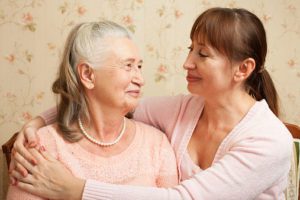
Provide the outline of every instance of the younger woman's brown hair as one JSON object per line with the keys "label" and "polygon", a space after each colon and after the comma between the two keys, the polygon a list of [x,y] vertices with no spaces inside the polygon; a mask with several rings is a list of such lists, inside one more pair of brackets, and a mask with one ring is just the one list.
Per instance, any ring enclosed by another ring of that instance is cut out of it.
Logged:
{"label": "younger woman's brown hair", "polygon": [[267,51],[266,33],[263,25],[260,19],[256,15],[245,9],[229,8],[217,8],[219,7],[209,9],[202,13],[196,20],[192,28],[190,35],[191,40],[195,39],[199,41],[204,41],[223,54],[226,55],[229,60],[233,62],[237,62],[242,61],[248,58],[253,58],[256,64],[255,69],[245,82],[245,88],[251,96],[253,96],[257,101],[264,99],[266,100],[270,108],[277,117],[279,115],[278,100],[278,95],[273,82],[269,74],[265,68],[265,62]]}

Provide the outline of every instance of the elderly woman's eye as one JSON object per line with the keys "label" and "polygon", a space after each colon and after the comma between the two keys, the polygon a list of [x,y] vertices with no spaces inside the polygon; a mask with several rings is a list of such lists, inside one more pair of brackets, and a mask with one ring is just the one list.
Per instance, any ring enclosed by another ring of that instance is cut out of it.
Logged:
{"label": "elderly woman's eye", "polygon": [[130,69],[131,71],[132,65],[131,63],[127,63],[126,65],[125,63],[125,69],[129,71]]}
{"label": "elderly woman's eye", "polygon": [[142,69],[142,65],[138,65],[138,69]]}

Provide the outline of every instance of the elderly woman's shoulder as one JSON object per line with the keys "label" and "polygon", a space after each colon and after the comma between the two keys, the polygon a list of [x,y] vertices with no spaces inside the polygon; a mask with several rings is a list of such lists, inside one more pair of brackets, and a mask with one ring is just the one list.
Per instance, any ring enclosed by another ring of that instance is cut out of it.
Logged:
{"label": "elderly woman's shoulder", "polygon": [[147,137],[148,143],[150,139],[151,140],[155,142],[165,140],[163,139],[167,138],[166,134],[160,130],[155,127],[152,126],[144,123],[143,122],[135,121],[133,120],[135,124],[136,128],[136,134],[138,134],[143,135],[146,139]]}
{"label": "elderly woman's shoulder", "polygon": [[190,94],[176,94],[178,95],[160,96],[154,96],[144,97],[141,99],[141,103],[146,103],[151,102],[151,104],[158,102],[161,103],[167,103],[169,104],[173,102],[187,102],[192,100],[193,101],[203,101],[203,98],[201,96]]}

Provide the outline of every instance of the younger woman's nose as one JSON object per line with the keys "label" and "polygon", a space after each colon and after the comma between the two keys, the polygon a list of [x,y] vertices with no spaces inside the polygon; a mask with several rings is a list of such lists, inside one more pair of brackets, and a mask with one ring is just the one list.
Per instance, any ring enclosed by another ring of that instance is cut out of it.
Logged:
{"label": "younger woman's nose", "polygon": [[187,70],[191,69],[195,69],[196,66],[192,58],[192,56],[193,55],[189,54],[186,59],[183,65],[183,68]]}

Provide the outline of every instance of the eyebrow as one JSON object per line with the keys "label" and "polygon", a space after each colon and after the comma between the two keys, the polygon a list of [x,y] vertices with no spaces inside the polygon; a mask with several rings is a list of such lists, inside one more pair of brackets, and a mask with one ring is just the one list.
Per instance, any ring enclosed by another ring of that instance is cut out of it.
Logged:
{"label": "eyebrow", "polygon": [[[133,58],[128,58],[122,61],[125,62],[134,62],[137,60]],[[142,64],[143,62],[143,60],[139,60],[138,63]]]}

